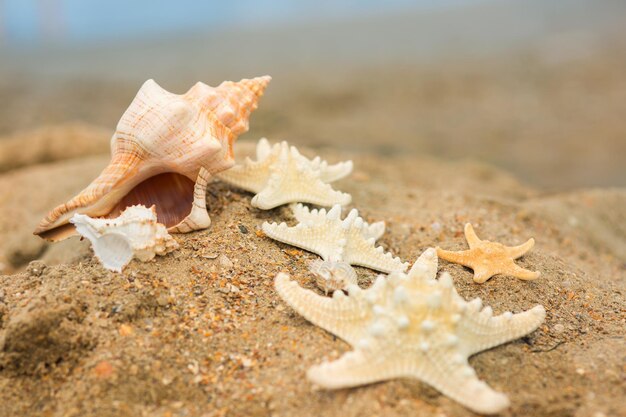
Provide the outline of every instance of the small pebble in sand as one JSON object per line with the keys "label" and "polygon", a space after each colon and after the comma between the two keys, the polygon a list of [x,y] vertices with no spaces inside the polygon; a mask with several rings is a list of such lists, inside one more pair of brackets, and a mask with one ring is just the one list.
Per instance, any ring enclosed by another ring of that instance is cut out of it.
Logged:
{"label": "small pebble in sand", "polygon": [[133,329],[130,325],[126,324],[122,324],[119,328],[119,334],[122,336],[129,336],[133,334]]}
{"label": "small pebble in sand", "polygon": [[577,368],[576,371],[576,373],[582,376],[583,375],[585,375],[585,370],[582,368]]}
{"label": "small pebble in sand", "polygon": [[45,263],[41,261],[34,261],[30,262],[26,270],[30,276],[37,277],[41,276],[43,272],[46,267]]}
{"label": "small pebble in sand", "polygon": [[233,263],[226,255],[222,254],[218,257],[218,261],[221,266],[225,268],[232,268],[234,264]]}
{"label": "small pebble in sand", "polygon": [[94,371],[96,375],[100,378],[106,378],[110,377],[113,373],[114,370],[112,365],[107,361],[101,361],[95,366]]}
{"label": "small pebble in sand", "polygon": [[247,230],[246,226],[240,224],[239,226],[238,224],[239,229],[242,234],[248,234],[248,228]]}
{"label": "small pebble in sand", "polygon": [[240,291],[240,289],[236,286],[230,283],[226,285],[227,291],[233,294],[239,293]]}
{"label": "small pebble in sand", "polygon": [[440,223],[435,221],[430,226],[434,233],[440,233],[442,229],[442,227]]}
{"label": "small pebble in sand", "polygon": [[564,325],[559,323],[560,324],[556,324],[553,328],[554,332],[558,334],[563,333],[565,329],[565,327]]}
{"label": "small pebble in sand", "polygon": [[251,359],[244,356],[241,356],[240,358],[242,366],[245,368],[247,368],[251,367],[253,363]]}

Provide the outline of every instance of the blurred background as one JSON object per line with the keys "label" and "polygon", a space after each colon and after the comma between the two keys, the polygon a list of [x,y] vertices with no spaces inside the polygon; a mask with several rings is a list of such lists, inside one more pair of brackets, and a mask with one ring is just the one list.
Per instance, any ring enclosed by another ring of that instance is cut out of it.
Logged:
{"label": "blurred background", "polygon": [[171,92],[182,93],[198,80],[215,86],[222,81],[268,74],[274,78],[252,120],[248,140],[266,136],[272,141],[283,140],[313,148],[332,147],[352,152],[373,152],[384,156],[426,154],[446,159],[469,159],[501,167],[528,183],[547,190],[626,185],[626,2],[622,0],[351,0],[347,1],[315,0],[164,1],[152,0],[0,0],[0,173],[30,164],[108,152],[108,137],[144,80],[152,78]]}

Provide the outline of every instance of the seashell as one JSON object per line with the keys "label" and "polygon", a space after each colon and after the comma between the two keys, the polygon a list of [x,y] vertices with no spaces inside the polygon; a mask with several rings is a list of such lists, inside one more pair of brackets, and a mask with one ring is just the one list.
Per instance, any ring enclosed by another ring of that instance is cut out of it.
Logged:
{"label": "seashell", "polygon": [[205,204],[206,185],[211,175],[234,166],[234,160],[232,147],[236,137],[247,130],[250,113],[257,108],[257,104],[271,78],[266,76],[235,82],[226,81],[214,88],[199,82],[183,95],[169,93],[152,80],[145,82],[119,122],[111,141],[112,160],[94,181],[78,195],[50,212],[33,233],[51,241],[61,240],[74,234],[74,227],[68,220],[76,213],[96,217],[116,217],[127,207],[134,205],[155,206],[157,219],[172,232],[187,232],[209,227],[210,221]]}
{"label": "seashell", "polygon": [[139,205],[129,207],[118,217],[114,219],[96,219],[77,213],[70,219],[70,223],[74,225],[78,234],[90,240],[95,255],[106,269],[118,272],[134,257],[145,263],[158,255],[164,255],[178,248],[178,244],[168,233],[164,225],[157,223],[157,217],[155,207],[149,208]]}
{"label": "seashell", "polygon": [[314,260],[309,265],[309,271],[315,275],[316,285],[325,292],[325,294],[332,293],[337,290],[347,290],[348,286],[353,285],[358,285],[357,275],[356,272],[349,263],[332,261]]}

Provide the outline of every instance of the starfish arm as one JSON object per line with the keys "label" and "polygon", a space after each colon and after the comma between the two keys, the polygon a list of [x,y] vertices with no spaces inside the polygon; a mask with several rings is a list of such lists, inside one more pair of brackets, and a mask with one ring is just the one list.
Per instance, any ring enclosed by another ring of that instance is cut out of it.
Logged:
{"label": "starfish arm", "polygon": [[323,161],[320,168],[321,170],[321,180],[327,183],[333,182],[343,178],[350,174],[353,169],[353,162],[350,160],[342,162],[332,165],[327,165]]}
{"label": "starfish arm", "polygon": [[538,328],[545,318],[545,309],[539,305],[531,309],[521,313],[515,314],[508,312],[498,316],[493,317],[491,310],[488,306],[479,313],[476,311],[464,314],[459,322],[457,327],[459,338],[465,341],[464,346],[466,346],[464,353],[469,356],[516,339],[532,332]]}
{"label": "starfish arm", "polygon": [[301,154],[293,145],[290,149],[293,158],[297,159],[298,163],[302,164],[312,169],[320,172],[320,177],[323,182],[328,183],[336,181],[350,174],[353,168],[353,162],[350,160],[337,163],[333,165],[329,165],[328,162],[323,160],[318,156],[311,160]]}
{"label": "starfish arm", "polygon": [[457,252],[444,250],[437,247],[437,253],[438,257],[449,262],[463,265],[472,268],[474,258],[472,250],[459,251]]}
{"label": "starfish arm", "polygon": [[509,256],[513,258],[514,259],[516,259],[522,256],[526,253],[531,249],[532,249],[536,241],[532,238],[528,240],[528,241],[521,245],[512,247],[507,247],[506,250]]}
{"label": "starfish arm", "polygon": [[425,281],[431,280],[435,280],[438,268],[438,259],[436,250],[432,248],[429,248],[421,254],[407,274],[410,279]]}
{"label": "starfish arm", "polygon": [[369,312],[360,304],[363,303],[353,296],[345,296],[342,291],[336,291],[332,298],[320,296],[309,290],[303,288],[295,281],[291,281],[287,274],[279,273],[275,279],[275,288],[282,299],[297,312],[314,324],[337,336],[351,344],[356,344],[361,337],[364,331],[360,323],[367,319]]}
{"label": "starfish arm", "polygon": [[363,234],[366,239],[375,238],[373,239],[377,240],[384,234],[385,230],[385,225],[384,221],[380,221],[370,224],[364,224],[363,230]]}
{"label": "starfish arm", "polygon": [[[307,225],[316,225],[325,222],[326,218],[326,209],[311,209],[307,206],[300,203],[295,203],[290,205],[294,218],[300,223]],[[341,208],[339,205],[339,211]]]}
{"label": "starfish arm", "polygon": [[540,272],[536,271],[531,271],[521,267],[515,264],[514,264],[509,267],[505,268],[501,273],[515,277],[524,280],[534,280],[540,276]]}
{"label": "starfish arm", "polygon": [[262,227],[263,232],[269,237],[273,239],[317,254],[325,260],[336,259],[340,258],[343,250],[342,243],[343,234],[340,228],[333,227],[328,223],[311,227],[307,227],[299,224],[294,227],[288,227],[284,222],[280,224],[263,222]]}
{"label": "starfish arm", "polygon": [[464,229],[464,233],[467,241],[470,248],[471,249],[480,245],[482,241],[479,239],[475,232],[471,223],[466,223]]}
{"label": "starfish arm", "polygon": [[296,163],[292,161],[289,163],[280,164],[277,168],[273,169],[265,188],[252,199],[252,206],[263,209],[270,209],[286,203],[298,202],[302,202],[314,204],[322,206],[331,206],[335,204],[348,205],[352,199],[350,195],[333,189],[330,185],[323,182],[320,178],[319,172],[314,171],[306,168],[298,168]]}
{"label": "starfish arm", "polygon": [[477,283],[483,283],[490,279],[493,276],[501,272],[495,271],[485,266],[476,266],[472,268],[474,272],[473,281]]}
{"label": "starfish arm", "polygon": [[376,355],[369,351],[365,351],[358,349],[346,353],[340,358],[331,362],[327,362],[311,367],[307,372],[308,379],[315,384],[327,389],[336,389],[348,387],[354,387],[399,377],[406,375],[406,371],[403,362],[398,358],[391,358],[385,352],[381,352]]}
{"label": "starfish arm", "polygon": [[252,161],[247,157],[245,161],[242,165],[237,165],[216,175],[221,180],[227,183],[250,192],[257,193],[263,190],[270,176],[270,168],[271,158],[262,162],[256,162]]}
{"label": "starfish arm", "polygon": [[414,377],[430,385],[445,395],[477,413],[490,414],[499,413],[511,404],[505,394],[495,391],[477,377],[474,371],[469,365],[463,354],[451,350],[433,349],[427,352],[420,358],[414,360],[409,373],[404,375]]}
{"label": "starfish arm", "polygon": [[365,239],[360,229],[353,227],[348,232],[346,246],[343,253],[343,260],[351,264],[365,267],[382,272],[405,271],[408,267],[408,263],[403,263],[401,259],[393,256],[390,252],[385,253],[382,247],[376,247],[373,238]]}

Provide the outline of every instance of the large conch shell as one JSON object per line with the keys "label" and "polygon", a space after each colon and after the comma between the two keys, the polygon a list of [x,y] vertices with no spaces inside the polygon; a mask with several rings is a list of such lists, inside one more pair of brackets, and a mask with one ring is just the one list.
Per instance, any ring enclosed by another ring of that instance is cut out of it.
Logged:
{"label": "large conch shell", "polygon": [[235,82],[226,81],[214,88],[199,82],[186,93],[179,95],[168,92],[152,80],[146,81],[129,107],[123,115],[111,140],[112,160],[102,173],[84,190],[68,202],[52,210],[35,230],[35,234],[52,241],[59,241],[76,233],[69,219],[77,213],[92,217],[116,217],[127,207],[134,205],[155,206],[158,220],[172,232],[187,232],[206,228],[211,224],[205,205],[206,184],[211,175],[234,166],[232,146],[237,136],[247,131],[250,113],[257,108],[257,104],[271,78],[266,76]]}
{"label": "large conch shell", "polygon": [[75,226],[78,233],[90,241],[95,255],[105,268],[119,273],[134,257],[145,263],[158,255],[165,255],[179,247],[178,243],[168,234],[164,225],[157,223],[155,207],[149,209],[143,206],[130,206],[120,216],[114,219],[94,219],[86,215],[76,214],[69,221]]}

